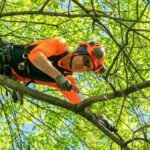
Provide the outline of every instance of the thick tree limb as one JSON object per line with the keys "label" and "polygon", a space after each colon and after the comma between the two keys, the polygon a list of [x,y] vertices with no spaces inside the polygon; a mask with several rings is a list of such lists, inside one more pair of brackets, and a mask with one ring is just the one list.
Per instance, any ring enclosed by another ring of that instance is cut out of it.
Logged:
{"label": "thick tree limb", "polygon": [[136,92],[142,89],[144,89],[150,87],[150,80],[146,81],[143,82],[129,87],[125,89],[118,91],[115,93],[109,93],[97,96],[96,96],[89,98],[86,99],[79,104],[73,105],[67,102],[55,97],[41,93],[39,95],[39,92],[25,86],[11,79],[6,76],[4,76],[0,75],[0,85],[6,86],[14,90],[18,91],[22,94],[33,97],[34,98],[45,102],[53,105],[58,106],[62,108],[70,110],[75,112],[79,110],[82,110],[87,107],[94,103],[99,102],[110,100],[115,98],[120,97],[126,96],[134,92]]}
{"label": "thick tree limb", "polygon": [[79,105],[73,105],[58,98],[41,93],[38,92],[34,90],[27,87],[26,87],[20,83],[18,83],[15,81],[11,79],[6,76],[4,76],[0,75],[0,85],[9,87],[10,88],[14,90],[18,91],[22,94],[29,96],[36,99],[53,105],[56,106],[67,109],[68,110],[76,113],[79,114],[95,125],[99,129],[103,132],[118,145],[126,150],[130,150],[125,143],[125,141],[119,138],[107,129],[101,124],[97,121],[92,112],[88,111],[81,111],[76,108],[78,108],[77,106]]}
{"label": "thick tree limb", "polygon": [[6,86],[10,88],[11,89],[18,91],[22,94],[32,97],[39,100],[53,105],[58,106],[62,108],[73,110],[71,109],[73,106],[73,105],[67,102],[55,97],[51,96],[41,93],[39,93],[39,92],[25,86],[20,83],[17,82],[11,79],[6,76],[4,76],[0,75],[0,85]]}
{"label": "thick tree limb", "polygon": [[125,149],[125,150],[129,150],[131,148],[127,147],[127,146],[125,141],[119,138],[112,133],[108,130],[101,124],[97,122],[97,121],[94,117],[92,112],[81,111],[79,110],[83,110],[86,107],[96,102],[104,101],[115,98],[116,97],[120,97],[138,91],[139,89],[143,89],[149,87],[150,87],[150,80],[130,87],[128,88],[117,92],[117,94],[113,94],[113,93],[102,95],[90,98],[85,101],[81,102],[80,104],[74,105],[73,105],[58,98],[41,93],[40,93],[21,84],[16,82],[16,81],[10,79],[6,76],[4,76],[0,75],[0,84],[4,86],[6,86],[14,90],[16,90],[25,95],[27,95],[44,102],[57,106],[61,107],[81,115],[82,116],[92,123],[97,127],[103,132],[117,144],[121,147]]}

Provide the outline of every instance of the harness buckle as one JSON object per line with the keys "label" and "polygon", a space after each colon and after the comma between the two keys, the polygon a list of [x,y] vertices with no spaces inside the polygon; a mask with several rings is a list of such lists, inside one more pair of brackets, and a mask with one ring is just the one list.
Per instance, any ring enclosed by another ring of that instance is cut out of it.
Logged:
{"label": "harness buckle", "polygon": [[22,54],[22,57],[25,61],[27,59],[28,55],[28,53],[26,52]]}

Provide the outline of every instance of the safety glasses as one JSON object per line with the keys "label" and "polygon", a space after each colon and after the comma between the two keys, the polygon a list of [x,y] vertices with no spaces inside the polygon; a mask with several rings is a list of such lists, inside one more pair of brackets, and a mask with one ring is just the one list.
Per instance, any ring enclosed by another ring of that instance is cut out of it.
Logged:
{"label": "safety glasses", "polygon": [[83,62],[84,66],[89,67],[87,68],[91,68],[91,66],[89,58],[87,55],[83,55]]}

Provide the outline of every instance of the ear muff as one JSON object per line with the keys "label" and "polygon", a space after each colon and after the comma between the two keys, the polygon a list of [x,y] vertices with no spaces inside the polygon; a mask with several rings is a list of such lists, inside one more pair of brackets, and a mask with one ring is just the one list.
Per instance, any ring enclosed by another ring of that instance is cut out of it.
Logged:
{"label": "ear muff", "polygon": [[95,56],[98,60],[101,60],[102,58],[105,54],[105,50],[102,48],[95,48],[94,47],[93,52]]}

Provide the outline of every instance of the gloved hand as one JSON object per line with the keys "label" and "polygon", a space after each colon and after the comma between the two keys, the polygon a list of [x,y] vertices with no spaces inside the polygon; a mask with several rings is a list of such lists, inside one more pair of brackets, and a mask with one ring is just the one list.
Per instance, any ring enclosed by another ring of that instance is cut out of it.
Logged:
{"label": "gloved hand", "polygon": [[70,82],[62,75],[58,75],[55,79],[56,82],[60,88],[64,91],[70,91],[72,88],[72,86]]}

